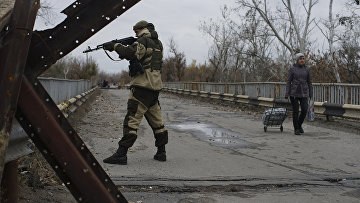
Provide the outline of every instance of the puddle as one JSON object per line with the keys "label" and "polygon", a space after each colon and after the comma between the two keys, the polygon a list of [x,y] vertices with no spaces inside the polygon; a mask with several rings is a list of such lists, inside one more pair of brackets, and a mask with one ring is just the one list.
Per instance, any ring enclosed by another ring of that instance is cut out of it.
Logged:
{"label": "puddle", "polygon": [[244,115],[242,115],[234,113],[211,113],[211,114],[225,118],[237,118],[244,117]]}
{"label": "puddle", "polygon": [[205,117],[205,115],[201,114],[194,114],[190,116],[192,117],[182,115],[181,113],[178,114],[176,114],[176,115],[177,120],[188,121],[194,121],[198,119],[196,118]]}
{"label": "puddle", "polygon": [[254,148],[259,146],[259,144],[249,142],[241,138],[250,137],[227,129],[222,128],[214,124],[198,123],[190,122],[188,123],[176,124],[170,125],[167,127],[183,132],[189,132],[193,135],[201,140],[209,142],[214,145],[233,148]]}

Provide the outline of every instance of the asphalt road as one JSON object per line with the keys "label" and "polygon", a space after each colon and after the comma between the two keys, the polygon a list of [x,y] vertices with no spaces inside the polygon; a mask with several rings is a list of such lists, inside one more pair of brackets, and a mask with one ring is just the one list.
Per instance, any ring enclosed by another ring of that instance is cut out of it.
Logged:
{"label": "asphalt road", "polygon": [[360,137],[359,132],[347,132],[343,129],[334,127],[335,123],[329,123],[329,128],[325,125],[304,124],[304,134],[300,136],[294,135],[290,118],[286,119],[284,123],[284,132],[280,132],[279,128],[269,128],[265,133],[261,121],[261,115],[206,103],[169,94],[161,94],[160,101],[164,121],[169,133],[169,143],[167,147],[168,162],[158,162],[152,158],[156,151],[152,131],[145,119],[141,123],[136,143],[130,150],[128,154],[128,166],[106,164],[102,163],[103,159],[114,153],[117,148],[117,143],[122,135],[122,126],[126,111],[126,106],[128,95],[128,90],[109,90],[102,91],[91,106],[91,110],[76,123],[76,129],[96,158],[101,162],[103,167],[128,200],[136,202],[177,202],[181,203],[194,202],[337,202],[360,202]]}

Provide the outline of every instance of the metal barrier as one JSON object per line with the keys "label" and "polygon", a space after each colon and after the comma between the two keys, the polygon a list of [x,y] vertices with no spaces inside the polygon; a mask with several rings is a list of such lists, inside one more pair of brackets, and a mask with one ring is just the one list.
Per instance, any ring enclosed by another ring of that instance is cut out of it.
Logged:
{"label": "metal barrier", "polygon": [[[285,94],[286,86],[286,82],[257,82],[235,83],[216,83],[194,82],[173,82],[169,83],[163,83],[163,86],[167,88],[172,88],[197,91],[214,92],[223,94],[225,93],[229,94],[242,95],[246,95],[252,97],[280,98],[284,98]],[[313,99],[318,102],[325,102],[333,104],[345,104],[360,105],[360,84],[348,84],[326,83],[313,83]]]}
{"label": "metal barrier", "polygon": [[15,119],[12,124],[12,130],[10,136],[9,144],[7,150],[5,159],[5,163],[16,160],[19,158],[32,152],[31,148],[29,147],[30,143],[29,139],[26,133],[20,125]]}
{"label": "metal barrier", "polygon": [[[68,114],[73,113],[81,104],[85,102],[90,93],[92,93],[95,89],[90,89],[90,81],[84,80],[69,80],[49,78],[41,78],[40,80],[42,84],[48,92],[53,100],[58,102],[54,103],[59,103],[58,107],[63,113],[65,117],[68,117]],[[16,160],[19,158],[32,152],[32,151],[29,147],[30,142],[27,134],[15,119],[12,124],[12,128],[10,136],[9,145],[6,152],[5,163]],[[68,102],[61,102],[65,100]]]}
{"label": "metal barrier", "polygon": [[[268,107],[279,106],[283,106],[289,109],[292,108],[289,101],[282,99],[278,99],[266,97],[251,96],[245,95],[234,94],[214,92],[200,91],[197,90],[181,89],[164,87],[163,90],[169,92],[177,94],[189,95],[194,96],[206,98],[215,99],[226,101],[263,106]],[[344,104],[333,104],[326,102],[314,102],[314,109],[315,113],[325,115],[329,118],[328,116],[334,116],[350,118],[356,119],[360,119],[360,105]]]}
{"label": "metal barrier", "polygon": [[91,88],[91,82],[88,80],[74,80],[64,79],[52,78],[48,78],[38,77],[39,80],[53,100],[57,105],[61,102],[69,100],[71,98],[75,97],[75,96],[85,92]]}

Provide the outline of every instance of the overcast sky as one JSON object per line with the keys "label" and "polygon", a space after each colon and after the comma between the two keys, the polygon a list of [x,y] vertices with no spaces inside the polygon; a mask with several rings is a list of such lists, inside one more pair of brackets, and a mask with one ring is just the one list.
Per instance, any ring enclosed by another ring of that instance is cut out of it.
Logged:
{"label": "overcast sky", "polygon": [[[88,46],[93,47],[104,42],[129,36],[135,36],[132,28],[135,23],[141,20],[146,20],[153,23],[164,46],[165,55],[168,55],[168,46],[170,38],[173,37],[179,50],[184,52],[188,63],[194,59],[199,63],[204,63],[208,57],[209,39],[202,35],[199,29],[200,22],[209,20],[211,18],[215,18],[220,15],[220,7],[225,4],[234,4],[232,0],[146,0],[142,0],[119,17],[105,27],[70,53],[71,56],[86,56],[82,52]],[[100,51],[89,53],[89,56],[93,57],[99,65],[100,69],[106,72],[119,72],[127,68],[127,62],[116,62],[109,60],[101,49]],[[55,9],[52,10],[58,13],[74,1],[72,0],[65,0],[61,1],[49,0],[49,4]],[[52,28],[51,24],[45,27],[41,20],[36,20],[35,29],[41,30],[45,28]],[[53,21],[55,25],[61,22],[66,16],[62,14],[58,14]],[[116,58],[116,53],[112,55]]]}
{"label": "overcast sky", "polygon": [[[88,46],[93,47],[104,42],[129,36],[134,36],[132,26],[137,22],[141,20],[146,20],[154,24],[159,35],[160,40],[163,42],[166,56],[168,55],[168,46],[170,38],[173,38],[177,45],[179,51],[184,51],[188,65],[194,59],[199,63],[203,63],[207,60],[208,50],[211,44],[210,39],[202,34],[199,30],[199,26],[202,21],[209,21],[210,18],[217,19],[220,15],[220,8],[225,4],[235,6],[235,0],[142,0],[119,17],[105,27],[70,53],[71,56],[85,56],[82,52]],[[127,62],[116,62],[109,60],[102,50],[95,52],[89,53],[89,56],[93,57],[99,65],[100,70],[112,73],[127,69]],[[49,4],[54,8],[53,11],[59,13],[75,0],[64,0],[60,1],[52,0],[48,0]],[[322,16],[326,17],[328,10],[328,0],[320,0],[320,4],[315,7],[314,15]],[[45,26],[41,20],[36,20],[35,29],[41,30],[47,28],[52,28],[53,26]],[[335,12],[339,12],[343,4],[346,0],[335,0],[334,7]],[[57,14],[53,19],[53,24],[56,25],[67,17],[62,14]],[[117,55],[113,54],[114,58]]]}

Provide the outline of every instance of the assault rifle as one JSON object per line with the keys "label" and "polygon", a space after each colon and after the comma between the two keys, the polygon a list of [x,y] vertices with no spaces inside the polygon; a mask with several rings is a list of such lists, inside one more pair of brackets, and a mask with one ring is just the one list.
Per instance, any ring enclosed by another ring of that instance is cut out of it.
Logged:
{"label": "assault rifle", "polygon": [[129,45],[133,44],[136,40],[136,38],[132,37],[125,37],[127,38],[117,39],[113,40],[96,46],[95,48],[90,48],[92,47],[88,46],[88,49],[82,52],[85,53],[86,53],[94,51],[101,49],[105,48],[104,47],[104,44],[111,42],[114,43],[120,43],[124,45]]}
{"label": "assault rifle", "polygon": [[[88,49],[82,52],[85,53],[86,53],[101,49],[103,49],[105,44],[110,43],[120,43],[123,45],[129,45],[133,44],[136,40],[136,38],[132,37],[125,37],[127,38],[120,39],[116,39],[102,44],[98,45],[94,48],[90,48],[90,46],[88,46]],[[144,69],[141,64],[138,60],[130,60],[129,63],[129,75],[132,77],[136,76],[138,73],[141,74],[145,72]],[[112,60],[114,61],[118,61],[119,60],[115,60],[105,51],[106,55]]]}

